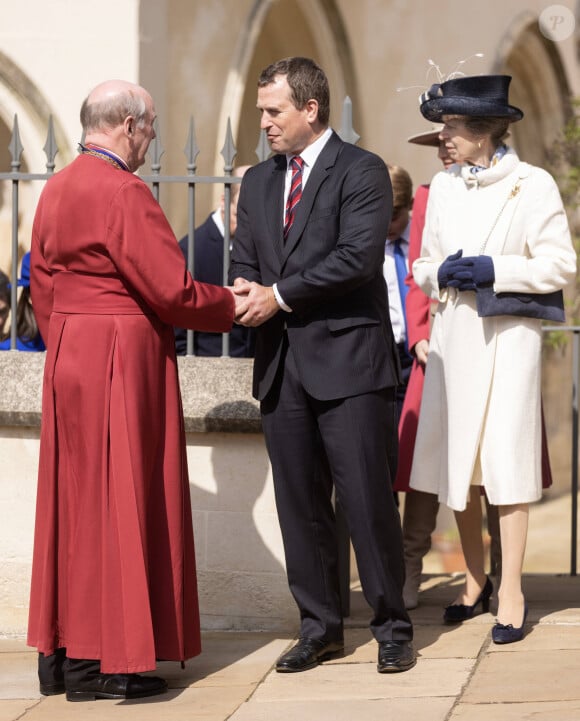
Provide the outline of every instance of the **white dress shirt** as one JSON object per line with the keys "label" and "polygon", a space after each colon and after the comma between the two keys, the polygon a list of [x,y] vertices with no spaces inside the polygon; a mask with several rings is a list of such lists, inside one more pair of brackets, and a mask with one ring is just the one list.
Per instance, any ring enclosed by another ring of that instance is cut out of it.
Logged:
{"label": "white dress shirt", "polygon": [[[387,286],[388,291],[389,307],[390,317],[396,344],[403,343],[406,339],[406,328],[405,317],[402,306],[395,263],[394,250],[394,242],[387,240],[385,244],[385,258],[383,268],[383,273]],[[406,258],[407,273],[408,269],[409,236],[410,222],[400,236],[401,241],[400,245]]]}

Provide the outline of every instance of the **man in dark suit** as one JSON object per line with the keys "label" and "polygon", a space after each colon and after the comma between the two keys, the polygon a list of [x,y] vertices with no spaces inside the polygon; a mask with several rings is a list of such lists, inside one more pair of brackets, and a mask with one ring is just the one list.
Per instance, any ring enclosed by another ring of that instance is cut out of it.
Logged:
{"label": "man in dark suit", "polygon": [[379,157],[344,142],[328,127],[329,107],[328,82],[322,70],[309,58],[288,58],[266,68],[259,78],[257,107],[270,144],[276,155],[246,172],[240,193],[237,232],[229,276],[239,294],[247,294],[249,308],[238,321],[257,328],[253,392],[261,403],[262,422],[271,463],[290,588],[301,613],[300,641],[279,659],[275,668],[281,672],[304,671],[343,651],[343,625],[339,594],[335,522],[331,498],[333,484],[347,519],[365,596],[373,611],[371,629],[379,644],[378,672],[405,671],[415,665],[412,625],[402,599],[404,572],[401,530],[390,482],[396,466],[397,424],[395,389],[400,380],[397,352],[390,323],[386,287],[382,271],[385,243],[392,207],[391,187],[386,166]]}
{"label": "man in dark suit", "polygon": [[[219,207],[195,230],[194,241],[194,279],[216,285],[223,285],[225,220],[225,195],[222,194]],[[229,333],[229,357],[253,357],[255,330],[236,324]],[[222,334],[196,331],[193,337],[193,351],[196,356],[205,356],[218,357],[222,355]],[[236,229],[236,216],[240,185],[236,183],[231,185],[229,221],[230,227],[230,251]],[[174,327],[176,355],[185,355],[187,351],[187,329]],[[178,242],[187,263],[188,259],[188,237],[187,235]],[[233,176],[241,178],[250,166],[237,166],[233,172]]]}

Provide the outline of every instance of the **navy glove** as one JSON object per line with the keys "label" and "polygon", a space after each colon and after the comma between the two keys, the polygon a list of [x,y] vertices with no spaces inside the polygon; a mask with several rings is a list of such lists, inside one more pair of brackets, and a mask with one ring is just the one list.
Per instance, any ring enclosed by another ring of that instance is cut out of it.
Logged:
{"label": "navy glove", "polygon": [[438,270],[437,276],[439,287],[441,290],[449,285],[449,281],[453,276],[462,255],[462,248],[454,254],[447,257],[441,264]]}
{"label": "navy glove", "polygon": [[490,256],[481,255],[479,256],[470,256],[460,259],[454,269],[453,277],[448,280],[448,286],[456,288],[459,290],[475,290],[479,287],[491,284],[495,281],[495,276],[493,262]]}

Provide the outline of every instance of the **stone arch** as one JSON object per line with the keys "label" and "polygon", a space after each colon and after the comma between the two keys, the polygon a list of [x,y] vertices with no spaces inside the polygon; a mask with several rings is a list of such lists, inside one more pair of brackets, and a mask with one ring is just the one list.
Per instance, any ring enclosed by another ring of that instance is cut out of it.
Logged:
{"label": "stone arch", "polygon": [[539,29],[537,16],[526,11],[514,21],[502,40],[493,72],[506,73],[513,76],[510,92],[510,101],[524,111],[524,122],[512,124],[512,143],[523,159],[540,166],[545,165],[548,151],[565,124],[570,110],[570,89],[557,45],[543,36]]}
{"label": "stone arch", "polygon": [[[49,117],[53,116],[54,129],[59,152],[61,164],[69,162],[72,154],[66,139],[66,135],[50,105],[32,81],[10,58],[0,51],[0,122],[4,126],[2,132],[8,132],[8,140],[10,140],[15,115],[18,115],[19,129],[24,150],[22,158],[24,173],[25,168],[31,172],[44,172],[46,159],[43,149],[46,139]],[[5,154],[5,144],[0,146],[0,161],[2,169],[10,169],[10,156]]]}
{"label": "stone arch", "polygon": [[[13,133],[15,116],[18,117],[19,134],[23,149],[20,168],[21,172],[31,172],[44,173],[46,168],[46,156],[43,150],[46,141],[49,118],[53,112],[50,106],[31,80],[10,58],[0,51],[0,172],[10,172],[12,157],[8,149]],[[21,252],[29,247],[30,230],[35,207],[42,185],[37,182],[21,182],[19,188],[19,244]],[[12,223],[11,190],[9,181],[3,181],[0,185],[0,267],[5,270],[10,267],[11,257],[11,231]],[[69,161],[72,154],[67,142],[65,134],[57,118],[53,115],[54,130],[59,151],[57,159],[61,165]]]}
{"label": "stone arch", "polygon": [[[227,118],[231,120],[232,132],[238,152],[236,164],[254,164],[256,160],[255,150],[259,137],[258,117],[255,108],[257,78],[261,69],[277,59],[292,55],[302,55],[313,57],[324,69],[328,76],[331,89],[331,120],[336,127],[340,123],[342,104],[345,95],[350,95],[356,108],[356,91],[352,69],[351,54],[340,12],[334,0],[255,0],[245,26],[241,29],[224,90],[218,128],[226,128]],[[224,140],[223,135],[217,139],[215,172],[220,175],[224,166],[220,154]]]}

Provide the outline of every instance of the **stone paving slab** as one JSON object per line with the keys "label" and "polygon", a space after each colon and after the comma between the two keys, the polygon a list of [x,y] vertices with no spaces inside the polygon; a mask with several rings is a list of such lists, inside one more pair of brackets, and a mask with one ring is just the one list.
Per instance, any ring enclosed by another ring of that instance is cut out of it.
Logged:
{"label": "stone paving slab", "polygon": [[[243,689],[238,686],[231,687],[223,686],[211,688],[170,689],[168,693],[150,698],[130,701],[101,700],[90,702],[75,703],[67,702],[64,696],[48,697],[27,710],[22,721],[122,721],[132,720],[139,721],[191,721],[199,719],[203,721],[223,721],[231,716],[234,712],[248,697],[252,689]],[[16,716],[6,721],[18,721]]]}
{"label": "stone paving slab", "polygon": [[473,660],[457,659],[424,659],[409,671],[403,673],[387,674],[377,674],[376,663],[358,664],[354,671],[350,664],[331,663],[322,665],[305,673],[293,674],[278,674],[274,672],[268,675],[260,685],[253,697],[258,702],[276,701],[282,703],[293,702],[297,700],[334,702],[340,699],[344,701],[422,697],[442,697],[457,696],[467,681],[474,665]]}
{"label": "stone paving slab", "polygon": [[157,673],[167,680],[172,688],[183,688],[193,685],[197,687],[252,684],[257,683],[269,672],[275,660],[288,646],[292,641],[287,638],[277,638],[269,633],[207,632],[202,635],[202,654],[196,658],[186,662],[184,670],[176,663],[159,663]]}
{"label": "stone paving slab", "polygon": [[521,642],[512,646],[512,650],[504,653],[489,653],[482,660],[461,699],[465,703],[499,703],[561,701],[580,701],[580,649],[570,650],[545,650],[535,653],[528,649],[527,637]]}
{"label": "stone paving slab", "polygon": [[484,704],[476,705],[460,703],[455,707],[448,721],[578,721],[580,717],[580,702],[561,701],[557,702],[514,703],[508,704]]}
{"label": "stone paving slab", "polygon": [[39,699],[40,695],[38,687],[37,672],[37,655],[31,649],[25,652],[13,652],[0,654],[0,677],[2,681],[0,685],[0,699]]}
{"label": "stone paving slab", "polygon": [[296,701],[284,703],[282,707],[278,702],[257,702],[253,699],[240,707],[229,721],[352,721],[356,719],[363,721],[445,721],[455,701],[455,697],[430,699],[427,706],[425,699],[406,698],[402,699],[380,699],[349,701]]}
{"label": "stone paving slab", "polygon": [[13,721],[17,719],[25,718],[25,713],[39,702],[37,700],[0,700],[0,721]]}

